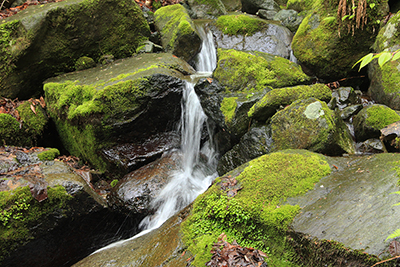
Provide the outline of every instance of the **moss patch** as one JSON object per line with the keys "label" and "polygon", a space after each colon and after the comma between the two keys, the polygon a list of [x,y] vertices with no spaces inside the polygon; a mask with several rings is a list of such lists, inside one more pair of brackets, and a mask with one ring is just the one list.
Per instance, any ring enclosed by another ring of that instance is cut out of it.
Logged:
{"label": "moss patch", "polygon": [[48,150],[42,152],[37,155],[40,160],[43,161],[49,161],[53,160],[60,155],[60,154],[59,150],[55,148],[52,148]]}
{"label": "moss patch", "polygon": [[332,93],[330,89],[324,84],[316,84],[309,86],[303,85],[292,87],[288,87],[272,90],[270,91],[248,111],[248,117],[253,117],[259,120],[265,120],[273,115],[280,106],[284,106],[289,105],[293,102],[300,99],[306,99],[312,97],[316,98],[320,100],[328,102],[332,97]]}
{"label": "moss patch", "polygon": [[51,187],[47,188],[48,199],[41,202],[39,202],[33,198],[28,186],[26,187],[20,187],[12,191],[6,191],[0,192],[0,260],[4,259],[10,251],[34,238],[29,228],[38,224],[44,217],[56,212],[60,216],[66,216],[68,209],[68,201],[72,199],[72,197],[66,193],[65,188],[61,186]]}
{"label": "moss patch", "polygon": [[227,97],[223,99],[221,103],[221,107],[220,108],[225,117],[225,121],[227,124],[231,123],[232,120],[235,114],[235,113],[237,105],[236,99],[237,101],[238,97]]}
{"label": "moss patch", "polygon": [[[188,245],[188,249],[195,255],[194,266],[203,266],[211,257],[210,251],[213,243],[222,232],[227,233],[229,243],[236,239],[240,246],[253,247],[269,253],[271,265],[293,266],[288,260],[291,256],[291,249],[286,246],[285,233],[288,226],[300,209],[300,206],[281,205],[288,197],[300,195],[313,188],[314,184],[330,173],[330,167],[322,156],[306,151],[283,151],[262,156],[216,180],[213,186],[205,193],[199,196],[194,202],[192,213],[182,225],[184,236],[184,242]],[[223,183],[233,175],[236,179],[240,188],[233,197],[229,196],[229,191],[223,189]]]}
{"label": "moss patch", "polygon": [[241,91],[246,94],[253,92],[264,90],[267,86],[280,87],[305,83],[309,81],[309,77],[303,73],[299,66],[292,62],[283,58],[259,52],[244,52],[231,49],[227,50],[223,49],[218,49],[218,62],[217,67],[214,72],[214,76],[220,83],[224,85],[227,91]]}
{"label": "moss patch", "polygon": [[1,113],[0,116],[0,145],[13,144],[18,141],[17,135],[18,137],[19,128],[19,124],[17,120],[9,114]]}
{"label": "moss patch", "polygon": [[367,126],[377,129],[382,129],[392,123],[396,122],[400,120],[400,116],[393,110],[383,105],[374,105],[367,109],[367,115],[366,122]]}
{"label": "moss patch", "polygon": [[237,35],[239,34],[251,36],[256,32],[269,27],[267,22],[258,18],[251,17],[247,15],[241,14],[239,15],[224,15],[217,18],[216,24],[219,29],[225,34],[232,35]]}

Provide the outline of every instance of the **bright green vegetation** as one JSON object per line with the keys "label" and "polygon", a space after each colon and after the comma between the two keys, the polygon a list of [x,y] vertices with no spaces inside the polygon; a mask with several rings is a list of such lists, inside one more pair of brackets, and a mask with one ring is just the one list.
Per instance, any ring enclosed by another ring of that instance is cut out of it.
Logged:
{"label": "bright green vegetation", "polygon": [[[239,245],[259,249],[269,254],[269,266],[296,266],[289,262],[295,257],[293,250],[286,244],[286,232],[295,215],[299,212],[301,207],[281,204],[289,197],[301,195],[313,188],[315,183],[321,178],[329,174],[331,170],[328,164],[321,155],[306,151],[287,150],[262,156],[217,179],[213,186],[195,200],[191,214],[182,225],[184,236],[184,241],[191,253],[195,255],[194,266],[203,266],[211,257],[210,249],[221,233],[226,233],[229,242],[236,240]],[[239,182],[235,189],[241,188],[234,197],[227,196],[228,190],[224,190],[220,187],[224,180],[233,177]],[[239,169],[243,170],[240,174]]]}
{"label": "bright green vegetation", "polygon": [[[391,62],[388,62],[381,67],[380,72],[381,70],[382,80],[382,84],[384,88],[385,93],[395,93],[399,94],[400,79],[399,70],[400,61],[399,60]],[[378,71],[380,70],[375,70]]]}
{"label": "bright green vegetation", "polygon": [[115,187],[119,181],[120,180],[115,179],[111,181],[110,185],[111,187]]}
{"label": "bright green vegetation", "polygon": [[225,34],[232,35],[237,35],[239,34],[251,36],[256,32],[260,31],[263,29],[268,28],[268,24],[266,21],[256,18],[247,15],[241,14],[239,15],[224,15],[217,18],[216,24],[219,29]]}
{"label": "bright green vegetation", "polygon": [[13,144],[16,142],[17,138],[16,134],[19,130],[19,124],[17,120],[9,114],[1,113],[0,116],[0,145]]}
{"label": "bright green vegetation", "polygon": [[392,123],[396,122],[400,120],[400,117],[395,111],[388,107],[383,105],[374,105],[367,109],[367,113],[366,124],[370,127],[372,127],[376,129],[382,129]]}
{"label": "bright green vegetation", "polygon": [[31,103],[27,101],[18,106],[17,110],[21,118],[21,123],[17,121],[18,120],[8,114],[0,114],[0,140],[1,144],[23,146],[36,146],[37,140],[42,134],[48,121],[47,115],[43,109],[39,106],[35,106],[35,110],[36,114],[31,110]]}
{"label": "bright green vegetation", "polygon": [[92,58],[85,56],[81,57],[75,62],[75,69],[78,70],[82,70],[90,68],[97,66],[96,65],[95,61]]}
{"label": "bright green vegetation", "polygon": [[218,62],[216,70],[214,72],[214,76],[221,84],[225,86],[226,90],[231,92],[240,91],[246,94],[246,95],[251,92],[261,91],[269,86],[276,87],[280,87],[301,84],[309,81],[309,77],[303,73],[300,67],[294,63],[280,57],[258,52],[244,52],[231,49],[227,50],[223,49],[218,49]]}
{"label": "bright green vegetation", "polygon": [[51,148],[51,149],[44,151],[38,154],[38,158],[42,161],[49,161],[53,160],[60,155],[60,154],[59,150],[55,148]]}
{"label": "bright green vegetation", "polygon": [[248,111],[248,117],[256,117],[265,120],[276,112],[276,110],[280,105],[284,106],[289,105],[293,102],[300,99],[306,99],[312,97],[316,98],[323,101],[328,101],[332,98],[332,93],[330,89],[324,84],[321,83],[308,86],[309,85],[303,85],[292,87],[288,87],[276,89],[270,91]]}
{"label": "bright green vegetation", "polygon": [[65,216],[68,211],[68,201],[72,199],[72,197],[66,193],[65,188],[61,186],[49,187],[47,189],[48,198],[40,203],[32,197],[29,187],[19,187],[12,191],[4,191],[0,192],[0,261],[11,251],[20,245],[24,244],[31,239],[35,238],[30,228],[40,224],[40,220],[54,212],[57,212],[58,216]]}
{"label": "bright green vegetation", "polygon": [[221,103],[221,107],[220,108],[225,117],[225,121],[228,125],[231,122],[235,114],[235,113],[237,105],[236,99],[237,101],[238,97],[227,97],[223,99]]}

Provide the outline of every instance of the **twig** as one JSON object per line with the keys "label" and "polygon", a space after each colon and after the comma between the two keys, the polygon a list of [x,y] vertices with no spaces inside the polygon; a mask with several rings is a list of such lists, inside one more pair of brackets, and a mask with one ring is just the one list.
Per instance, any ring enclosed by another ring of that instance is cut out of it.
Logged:
{"label": "twig", "polygon": [[0,11],[2,9],[5,2],[8,2],[8,0],[3,0],[0,7]]}
{"label": "twig", "polygon": [[379,262],[378,262],[371,266],[372,267],[376,266],[382,263],[390,261],[394,259],[400,258],[400,256],[396,256],[385,260],[383,260]]}

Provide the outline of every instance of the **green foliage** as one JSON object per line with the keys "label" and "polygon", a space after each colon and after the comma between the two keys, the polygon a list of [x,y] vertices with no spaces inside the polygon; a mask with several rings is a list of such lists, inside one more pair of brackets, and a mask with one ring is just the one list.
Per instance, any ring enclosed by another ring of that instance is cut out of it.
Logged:
{"label": "green foliage", "polygon": [[400,57],[400,50],[397,50],[393,52],[383,51],[385,52],[375,53],[370,53],[366,55],[357,61],[353,66],[353,69],[358,63],[359,65],[360,62],[359,71],[364,67],[370,63],[373,59],[378,58],[378,63],[381,68],[382,68],[384,64],[390,61],[395,61],[399,59]]}
{"label": "green foliage", "polygon": [[118,179],[115,179],[111,181],[110,185],[111,187],[115,187],[119,181]]}
{"label": "green foliage", "polygon": [[[192,264],[196,266],[203,266],[211,257],[210,249],[221,233],[226,233],[229,242],[236,240],[241,246],[252,247],[269,253],[269,259],[273,266],[292,266],[287,261],[291,254],[291,248],[286,246],[285,231],[301,207],[282,204],[288,197],[300,195],[313,188],[314,184],[322,177],[330,173],[330,167],[322,156],[310,152],[298,153],[291,151],[286,151],[265,155],[250,162],[236,178],[241,188],[234,197],[228,196],[229,190],[221,190],[221,178],[217,178],[213,186],[195,200],[191,214],[183,224],[184,242],[188,245],[188,249],[196,256]],[[230,178],[234,171],[224,176]]]}
{"label": "green foliage", "polygon": [[59,150],[55,148],[51,148],[51,149],[44,151],[38,154],[38,158],[42,161],[49,161],[53,160],[60,155],[60,154]]}
{"label": "green foliage", "polygon": [[225,34],[232,35],[236,35],[241,34],[251,36],[256,32],[261,30],[269,25],[262,20],[258,19],[242,14],[238,15],[224,15],[217,18],[216,24],[219,29]]}

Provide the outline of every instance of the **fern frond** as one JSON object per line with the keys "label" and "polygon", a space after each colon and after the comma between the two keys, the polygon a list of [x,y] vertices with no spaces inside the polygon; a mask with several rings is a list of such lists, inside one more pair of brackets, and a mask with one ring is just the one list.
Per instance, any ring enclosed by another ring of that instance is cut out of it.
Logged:
{"label": "fern frond", "polygon": [[385,241],[389,240],[387,239],[391,239],[395,238],[400,237],[400,229],[397,229],[397,230],[387,237]]}

